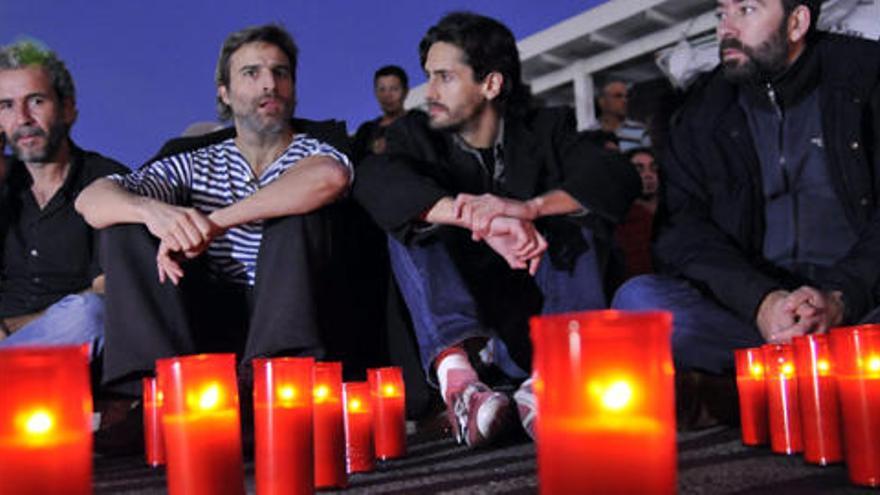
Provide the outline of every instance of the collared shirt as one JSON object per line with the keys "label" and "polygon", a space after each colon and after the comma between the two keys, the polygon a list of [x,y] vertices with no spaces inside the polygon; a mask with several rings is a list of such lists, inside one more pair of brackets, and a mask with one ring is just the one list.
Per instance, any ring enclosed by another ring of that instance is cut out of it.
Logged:
{"label": "collared shirt", "polygon": [[69,294],[78,292],[90,287],[93,280],[101,271],[98,264],[96,233],[74,209],[73,204],[79,192],[94,180],[105,175],[127,171],[121,164],[97,154],[73,147],[70,166],[64,184],[41,210],[31,191],[32,179],[24,164],[16,160],[8,162],[10,170],[6,181],[0,189],[0,237],[2,241],[2,281],[0,285],[0,317],[16,316],[42,310]]}
{"label": "collared shirt", "polygon": [[[331,146],[305,134],[297,134],[282,154],[257,178],[232,138],[213,145],[163,158],[127,175],[116,175],[109,177],[130,192],[172,204],[194,207],[206,215],[245,199],[276,180],[287,170],[306,157],[318,155],[331,156],[347,167],[352,179],[354,172],[348,157]],[[242,285],[255,285],[257,258],[262,237],[263,221],[255,221],[233,227],[213,240],[207,251],[209,271],[215,276],[224,281]]]}

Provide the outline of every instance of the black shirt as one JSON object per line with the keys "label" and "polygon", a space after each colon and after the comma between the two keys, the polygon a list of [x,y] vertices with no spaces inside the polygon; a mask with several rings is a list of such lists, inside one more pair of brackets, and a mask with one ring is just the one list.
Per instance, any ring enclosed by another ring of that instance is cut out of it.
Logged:
{"label": "black shirt", "polygon": [[16,160],[10,161],[7,179],[0,187],[0,238],[2,249],[0,263],[0,318],[41,311],[69,294],[78,292],[90,287],[93,279],[101,273],[98,263],[96,233],[75,210],[73,205],[78,193],[95,179],[114,173],[125,173],[129,170],[119,163],[92,152],[84,151],[72,145],[70,169],[64,183],[43,209],[39,208],[31,191],[32,179],[24,164]]}

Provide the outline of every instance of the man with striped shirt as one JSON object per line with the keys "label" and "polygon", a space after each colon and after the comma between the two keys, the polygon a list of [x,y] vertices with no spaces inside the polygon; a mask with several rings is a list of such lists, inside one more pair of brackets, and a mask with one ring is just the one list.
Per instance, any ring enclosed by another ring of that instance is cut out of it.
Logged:
{"label": "man with striped shirt", "polygon": [[282,28],[269,25],[244,29],[229,36],[223,45],[216,73],[219,117],[234,120],[235,137],[152,161],[133,174],[106,177],[84,191],[77,200],[77,209],[93,227],[105,229],[102,242],[102,259],[107,277],[107,332],[103,382],[122,392],[136,391],[137,379],[151,372],[156,358],[202,352],[237,352],[246,364],[252,357],[285,354],[321,354],[319,325],[322,271],[327,250],[326,221],[321,207],[341,197],[354,177],[349,159],[335,148],[292,127],[291,117],[295,104],[296,44]]}

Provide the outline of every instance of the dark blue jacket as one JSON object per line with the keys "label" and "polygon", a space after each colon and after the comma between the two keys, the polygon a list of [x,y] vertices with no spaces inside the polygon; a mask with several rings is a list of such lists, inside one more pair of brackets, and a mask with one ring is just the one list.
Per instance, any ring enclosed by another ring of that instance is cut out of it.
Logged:
{"label": "dark blue jacket", "polygon": [[813,42],[807,53],[816,75],[815,80],[800,78],[800,86],[781,91],[783,108],[787,99],[796,99],[818,83],[824,144],[832,185],[859,240],[842,260],[817,274],[814,280],[807,280],[770,264],[763,256],[762,249],[766,229],[761,169],[745,115],[737,100],[739,92],[747,89],[727,82],[718,70],[694,93],[674,123],[664,167],[665,194],[655,252],[660,271],[687,278],[742,318],[752,322],[764,295],[775,289],[792,289],[804,284],[843,292],[846,305],[846,321],[853,322],[878,303],[877,285],[880,280],[880,130],[880,43],[832,35],[824,35]]}

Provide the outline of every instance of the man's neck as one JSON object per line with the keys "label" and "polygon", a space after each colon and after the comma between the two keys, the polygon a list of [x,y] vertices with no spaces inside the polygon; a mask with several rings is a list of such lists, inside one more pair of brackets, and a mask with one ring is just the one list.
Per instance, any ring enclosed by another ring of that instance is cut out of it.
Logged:
{"label": "man's neck", "polygon": [[600,118],[600,122],[602,130],[614,133],[623,123],[624,119],[614,115],[603,114]]}
{"label": "man's neck", "polygon": [[403,115],[405,111],[401,110],[395,112],[389,113],[384,113],[380,121],[380,125],[385,126],[389,125],[395,121]]}
{"label": "man's neck", "polygon": [[235,143],[251,167],[255,176],[259,178],[264,170],[270,166],[284,151],[288,147],[294,136],[294,130],[287,124],[284,129],[276,133],[257,133],[244,129],[244,126],[236,126],[237,133]]}
{"label": "man's neck", "polygon": [[461,138],[470,146],[474,148],[488,148],[494,145],[500,130],[500,115],[493,105],[487,104],[481,113],[477,116],[458,133]]}
{"label": "man's neck", "polygon": [[25,165],[32,179],[31,191],[38,205],[41,209],[46,206],[51,199],[63,185],[67,177],[70,166],[70,150],[69,145],[66,141],[62,145],[51,161],[39,163],[25,162]]}

